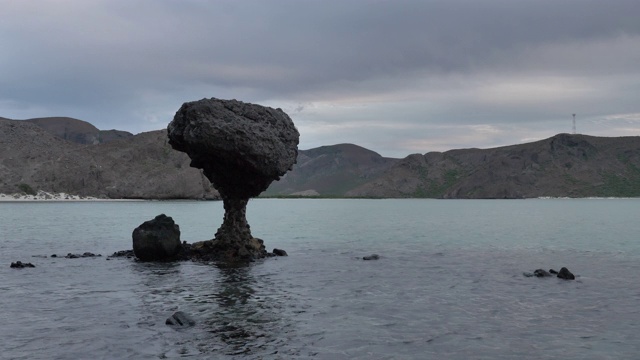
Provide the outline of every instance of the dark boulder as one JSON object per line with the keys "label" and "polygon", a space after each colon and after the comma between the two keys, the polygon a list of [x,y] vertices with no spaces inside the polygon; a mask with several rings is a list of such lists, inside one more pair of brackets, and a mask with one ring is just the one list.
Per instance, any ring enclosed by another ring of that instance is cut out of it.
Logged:
{"label": "dark boulder", "polygon": [[378,260],[380,258],[378,254],[373,254],[371,255],[365,256],[361,259],[366,260]]}
{"label": "dark boulder", "polygon": [[174,149],[187,153],[191,159],[191,167],[202,169],[204,174],[219,192],[222,199],[225,212],[222,225],[215,234],[215,238],[205,245],[211,254],[224,259],[233,260],[260,258],[268,255],[262,243],[252,236],[246,217],[246,208],[249,198],[257,196],[273,182],[290,170],[296,161],[298,150],[299,134],[289,116],[281,110],[234,100],[223,100],[212,98],[184,103],[175,115],[168,127],[169,142]]}
{"label": "dark boulder", "polygon": [[145,222],[135,229],[132,234],[133,242],[133,251],[136,257],[142,261],[164,261],[174,259],[181,249],[180,233],[179,226],[175,223],[171,217],[162,214],[157,216],[153,219]]}
{"label": "dark boulder", "polygon": [[[99,254],[95,254],[90,252],[86,252],[82,254],[79,254],[69,253],[64,257],[67,258],[72,259],[79,258],[96,257],[100,257],[103,255]],[[52,257],[56,257],[54,256],[52,255]]]}
{"label": "dark boulder", "polygon": [[542,269],[536,269],[533,274],[534,276],[539,277],[551,277],[552,275],[548,272]]}
{"label": "dark boulder", "polygon": [[181,311],[177,311],[173,315],[166,319],[165,324],[167,325],[181,327],[186,327],[193,326],[197,323],[196,322],[195,320],[185,313]]}
{"label": "dark boulder", "polygon": [[575,276],[565,267],[564,267],[558,272],[557,276],[558,278],[568,280],[575,280]]}
{"label": "dark boulder", "polygon": [[272,252],[274,255],[279,256],[288,256],[287,252],[285,250],[274,248]]}
{"label": "dark boulder", "polygon": [[15,261],[17,262],[12,262],[10,266],[12,268],[36,268],[34,267],[36,266],[31,263],[23,263],[20,261]]}

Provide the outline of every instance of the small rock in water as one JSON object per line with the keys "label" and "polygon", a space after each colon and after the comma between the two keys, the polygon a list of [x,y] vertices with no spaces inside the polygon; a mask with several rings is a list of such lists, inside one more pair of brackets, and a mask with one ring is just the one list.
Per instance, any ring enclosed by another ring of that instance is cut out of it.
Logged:
{"label": "small rock in water", "polygon": [[277,256],[288,256],[287,252],[285,250],[274,248],[273,250],[273,254]]}
{"label": "small rock in water", "polygon": [[555,269],[551,269],[550,268],[549,273],[556,275],[558,274],[558,271],[554,270]]}
{"label": "small rock in water", "polygon": [[13,261],[10,266],[12,268],[36,268],[34,267],[36,266],[31,263],[22,263],[21,261],[17,261],[14,263]]}
{"label": "small rock in water", "polygon": [[[94,254],[90,252],[86,252],[82,254],[78,254],[68,253],[65,257],[65,258],[72,259],[78,258],[95,257],[100,257],[103,255],[99,254]],[[56,257],[54,256],[52,255],[52,257]]]}
{"label": "small rock in water", "polygon": [[167,325],[185,327],[192,326],[196,324],[195,320],[185,313],[181,311],[179,311],[174,313],[171,317],[167,318],[166,322],[164,323]]}
{"label": "small rock in water", "polygon": [[378,260],[380,258],[378,254],[371,254],[373,255],[365,256],[364,255],[363,260]]}
{"label": "small rock in water", "polygon": [[564,267],[558,272],[557,277],[559,278],[567,280],[575,280],[575,276],[565,267]]}
{"label": "small rock in water", "polygon": [[533,274],[537,277],[551,277],[552,275],[548,272],[542,269],[536,269]]}

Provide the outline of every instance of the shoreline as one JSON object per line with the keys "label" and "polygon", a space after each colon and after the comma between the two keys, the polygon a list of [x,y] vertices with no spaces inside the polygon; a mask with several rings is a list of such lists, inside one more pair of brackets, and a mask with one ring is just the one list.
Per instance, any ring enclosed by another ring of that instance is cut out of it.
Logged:
{"label": "shoreline", "polygon": [[38,191],[36,195],[20,193],[8,194],[0,194],[0,202],[95,202],[110,201],[108,202],[117,201],[143,201],[145,200],[129,199],[109,199],[86,196],[74,195],[61,192],[62,193],[50,193],[43,191]]}

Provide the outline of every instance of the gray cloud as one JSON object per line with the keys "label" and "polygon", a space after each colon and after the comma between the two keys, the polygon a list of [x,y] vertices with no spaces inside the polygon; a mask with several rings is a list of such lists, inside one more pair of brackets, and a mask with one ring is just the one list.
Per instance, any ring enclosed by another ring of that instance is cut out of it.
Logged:
{"label": "gray cloud", "polygon": [[504,145],[570,131],[570,113],[578,113],[584,129],[596,135],[639,135],[638,126],[624,121],[640,112],[636,96],[640,87],[640,22],[636,21],[640,8],[638,1],[548,0],[524,1],[497,0],[471,1],[231,1],[166,0],[162,1],[52,1],[4,3],[0,17],[0,116],[14,118],[61,115],[82,118],[102,128],[119,128],[135,132],[165,127],[182,102],[208,97],[233,98],[279,107],[289,112],[301,131],[301,148],[351,141],[391,156],[461,147],[482,147]]}

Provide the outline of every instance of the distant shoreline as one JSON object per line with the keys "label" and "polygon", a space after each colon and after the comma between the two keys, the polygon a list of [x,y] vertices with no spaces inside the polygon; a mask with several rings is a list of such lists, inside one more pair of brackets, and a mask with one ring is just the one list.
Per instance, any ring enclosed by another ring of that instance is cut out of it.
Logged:
{"label": "distant shoreline", "polygon": [[124,201],[146,201],[142,199],[110,199],[87,196],[74,195],[65,193],[51,193],[40,191],[36,195],[20,193],[9,194],[0,194],[0,202],[81,202]]}

